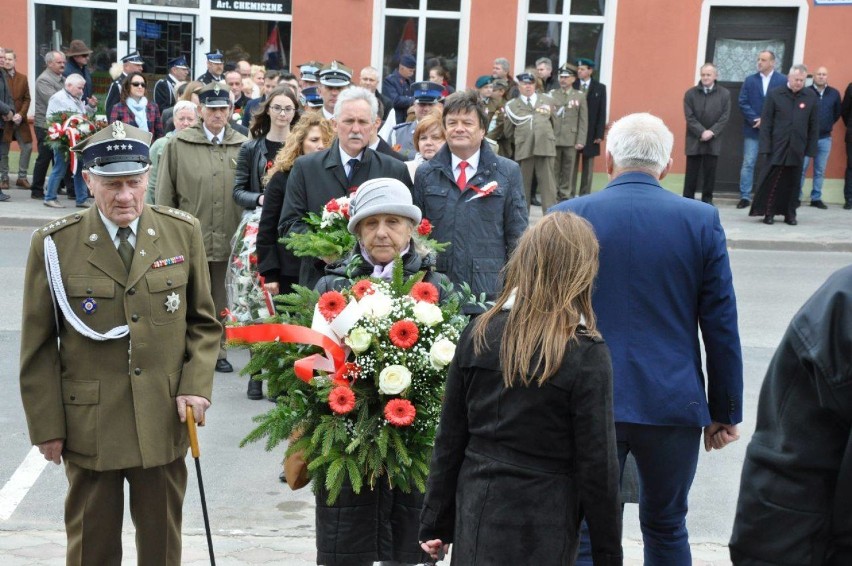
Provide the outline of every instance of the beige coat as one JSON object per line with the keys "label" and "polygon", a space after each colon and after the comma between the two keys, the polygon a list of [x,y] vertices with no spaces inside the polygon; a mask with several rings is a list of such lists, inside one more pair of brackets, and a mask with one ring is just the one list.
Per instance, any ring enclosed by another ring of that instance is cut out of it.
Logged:
{"label": "beige coat", "polygon": [[[181,213],[146,205],[139,220],[132,267],[128,274],[96,208],[65,217],[37,230],[32,239],[26,271],[21,344],[20,386],[31,442],[36,445],[54,439],[65,439],[63,458],[82,467],[98,471],[165,465],[186,454],[187,443],[186,426],[179,422],[175,401],[176,395],[196,395],[210,399],[221,330],[214,311],[199,221]],[[57,249],[63,284],[71,309],[88,326],[99,333],[127,323],[130,327],[129,337],[97,342],[80,334],[60,312],[57,323],[45,270],[44,239],[51,235]],[[154,261],[183,255],[185,261],[154,269]],[[89,300],[89,313],[82,305]]]}
{"label": "beige coat", "polygon": [[522,101],[520,96],[507,102],[504,108],[505,114],[503,123],[504,135],[514,142],[514,160],[519,161],[531,157],[550,157],[556,155],[555,123],[556,123],[555,106],[554,100],[547,95],[539,93],[536,96],[535,110],[531,109]]}
{"label": "beige coat", "polygon": [[560,89],[551,90],[548,94],[555,101],[556,123],[555,133],[556,137],[556,145],[562,147],[573,147],[578,143],[585,144],[587,135],[588,117],[586,98],[583,92],[570,88],[566,91]]}
{"label": "beige coat", "polygon": [[180,209],[198,218],[201,224],[205,249],[208,261],[229,261],[232,239],[240,222],[243,209],[232,200],[237,162],[241,145],[248,139],[227,125],[222,145],[214,146],[205,135],[202,125],[199,123],[176,134],[166,146],[160,157],[155,200],[157,204]]}

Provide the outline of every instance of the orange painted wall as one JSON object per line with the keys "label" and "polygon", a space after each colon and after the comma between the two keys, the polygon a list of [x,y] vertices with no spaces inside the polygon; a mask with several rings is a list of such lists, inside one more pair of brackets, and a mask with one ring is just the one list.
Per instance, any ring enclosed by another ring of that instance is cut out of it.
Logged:
{"label": "orange painted wall", "polygon": [[491,73],[494,59],[500,57],[507,58],[510,62],[514,60],[518,9],[517,0],[508,0],[499,2],[499,9],[495,9],[497,2],[486,2],[479,0],[472,0],[471,5],[469,53],[468,72],[465,84],[472,87],[479,76]]}
{"label": "orange painted wall", "polygon": [[297,65],[309,60],[317,60],[327,63],[335,58],[354,70],[356,83],[361,68],[371,64],[373,0],[300,0],[293,3],[293,12],[292,71],[298,75]]}
{"label": "orange painted wall", "polygon": [[[34,82],[28,67],[29,50],[27,18],[27,0],[2,0],[2,11],[4,24],[0,45],[14,50],[17,56],[16,68],[25,74]],[[13,26],[11,22],[17,22]]]}

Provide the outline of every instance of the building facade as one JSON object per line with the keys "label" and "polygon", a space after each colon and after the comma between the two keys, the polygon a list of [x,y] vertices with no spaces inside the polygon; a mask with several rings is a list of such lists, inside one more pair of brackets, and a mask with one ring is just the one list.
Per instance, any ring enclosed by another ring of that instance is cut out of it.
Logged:
{"label": "building facade", "polygon": [[[229,63],[244,58],[274,68],[293,69],[303,61],[337,59],[357,70],[370,64],[385,74],[394,70],[402,54],[415,54],[417,62],[416,78],[426,77],[430,66],[438,63],[449,70],[457,88],[470,87],[481,74],[489,74],[495,57],[507,57],[515,74],[547,56],[557,65],[583,56],[599,62],[595,76],[609,87],[609,118],[644,110],[661,116],[676,134],[675,173],[684,171],[682,94],[698,80],[699,67],[707,60],[718,63],[721,83],[737,94],[744,77],[754,71],[758,51],[773,48],[784,72],[794,63],[829,67],[829,83],[842,92],[852,79],[852,68],[843,54],[852,52],[848,22],[852,21],[852,0],[73,0],[3,0],[6,23],[1,44],[18,52],[19,69],[34,78],[44,67],[41,56],[50,49],[66,47],[72,39],[83,39],[94,52],[91,61],[99,91],[107,91],[110,64],[132,49],[138,50],[146,61],[145,72],[162,76],[169,59],[183,53],[193,64],[192,76],[205,72],[205,52],[220,48]],[[738,176],[741,149],[740,114],[735,108],[725,135],[718,179],[718,191],[733,190]],[[841,178],[845,166],[842,123],[834,129],[834,146],[826,177]]]}

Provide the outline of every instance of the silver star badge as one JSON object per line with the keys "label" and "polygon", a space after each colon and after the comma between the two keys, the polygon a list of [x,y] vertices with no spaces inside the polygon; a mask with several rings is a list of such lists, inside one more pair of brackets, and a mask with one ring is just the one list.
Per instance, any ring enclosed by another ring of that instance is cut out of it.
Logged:
{"label": "silver star badge", "polygon": [[175,291],[166,297],[165,306],[167,312],[172,313],[176,312],[180,306],[180,297]]}
{"label": "silver star badge", "polygon": [[140,249],[139,255],[143,257],[147,255],[144,249],[142,249],[141,251]]}

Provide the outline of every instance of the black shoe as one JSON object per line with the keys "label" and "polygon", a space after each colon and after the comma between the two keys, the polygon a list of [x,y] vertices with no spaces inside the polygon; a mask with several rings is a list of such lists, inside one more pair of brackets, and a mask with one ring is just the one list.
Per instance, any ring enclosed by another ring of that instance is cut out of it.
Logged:
{"label": "black shoe", "polygon": [[221,373],[231,373],[234,371],[233,366],[229,363],[227,359],[220,359],[216,361],[215,371]]}
{"label": "black shoe", "polygon": [[822,200],[813,200],[810,202],[810,206],[818,208],[824,210],[828,208],[824,203]]}
{"label": "black shoe", "polygon": [[34,199],[43,200],[44,198],[44,192],[42,191],[32,191],[31,194],[31,198]]}
{"label": "black shoe", "polygon": [[6,194],[1,191],[0,192],[0,202],[4,202],[10,200],[11,197],[7,194]]}
{"label": "black shoe", "polygon": [[713,205],[713,199],[711,198],[702,198],[702,202],[703,202],[707,204]]}
{"label": "black shoe", "polygon": [[846,200],[845,205],[844,203],[843,209],[848,210],[852,210],[852,200]]}
{"label": "black shoe", "polygon": [[541,206],[541,202],[540,201],[537,197],[533,197],[530,202],[531,205],[534,206]]}
{"label": "black shoe", "polygon": [[794,226],[798,224],[796,219],[795,217],[793,218],[785,218],[784,222],[789,225]]}
{"label": "black shoe", "polygon": [[751,205],[751,201],[747,199],[741,198],[737,204],[736,207],[737,209],[741,209],[749,207]]}
{"label": "black shoe", "polygon": [[247,395],[248,399],[253,400],[259,400],[263,399],[262,382],[254,379],[252,375],[249,379],[247,390]]}
{"label": "black shoe", "polygon": [[770,225],[774,224],[774,217],[770,215],[768,215],[764,217],[763,222],[765,224]]}

